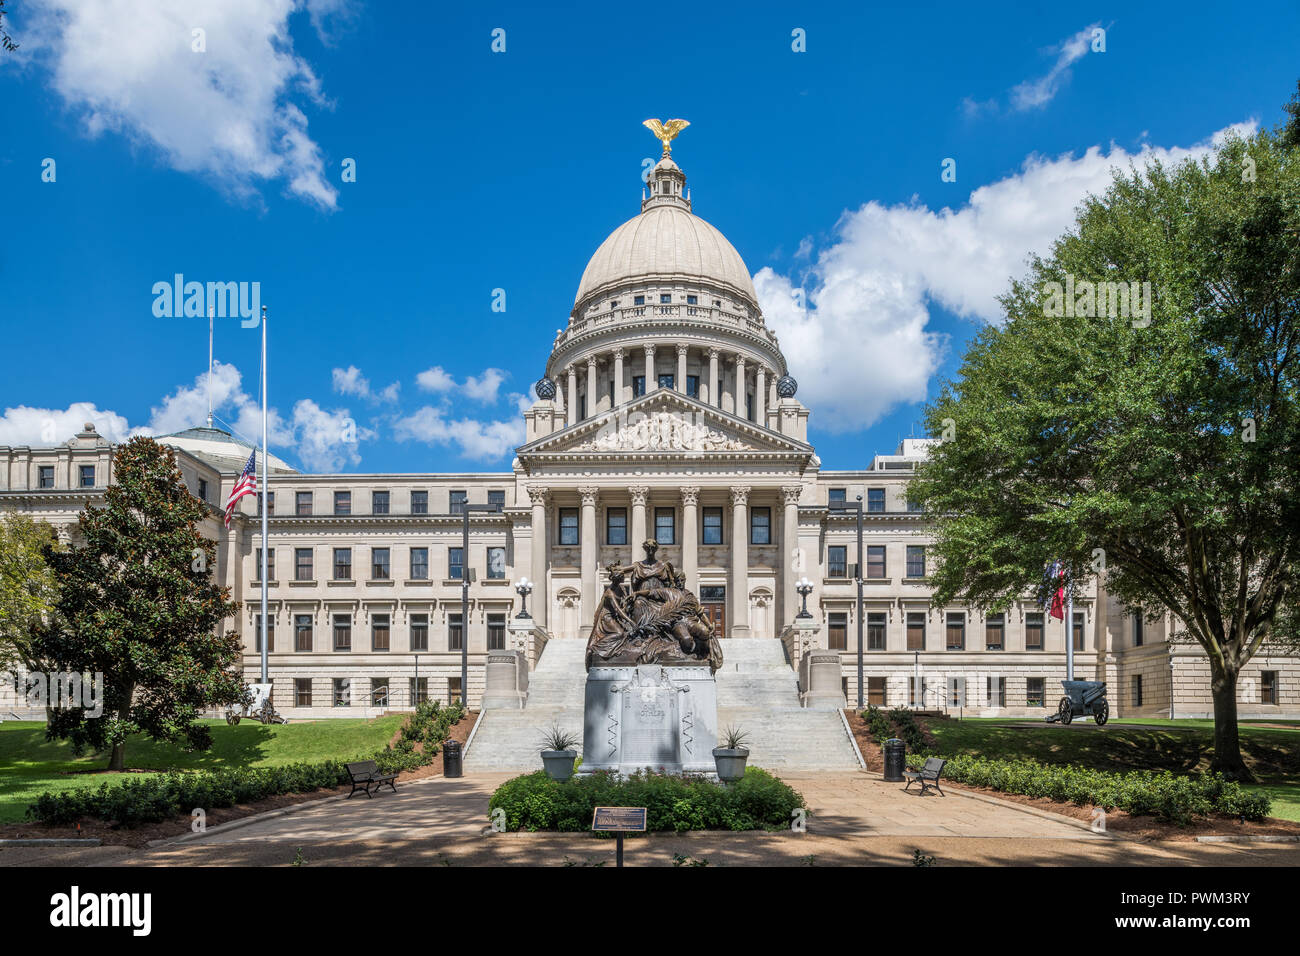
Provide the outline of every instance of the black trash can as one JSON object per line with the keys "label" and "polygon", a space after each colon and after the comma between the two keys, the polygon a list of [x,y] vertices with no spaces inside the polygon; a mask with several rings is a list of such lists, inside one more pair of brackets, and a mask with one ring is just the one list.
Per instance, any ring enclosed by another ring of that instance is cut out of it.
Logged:
{"label": "black trash can", "polygon": [[443,773],[446,778],[458,778],[463,776],[462,755],[462,746],[460,742],[452,740],[446,740],[443,746]]}
{"label": "black trash can", "polygon": [[906,745],[900,738],[888,738],[883,745],[884,759],[884,781],[899,782],[904,781],[903,772],[905,768]]}

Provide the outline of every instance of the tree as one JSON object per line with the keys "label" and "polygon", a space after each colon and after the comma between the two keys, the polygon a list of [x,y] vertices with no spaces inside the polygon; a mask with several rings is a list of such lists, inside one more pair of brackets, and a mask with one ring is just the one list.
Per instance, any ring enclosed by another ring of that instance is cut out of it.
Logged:
{"label": "tree", "polygon": [[57,599],[56,576],[46,560],[45,551],[57,545],[51,526],[23,514],[11,513],[0,516],[0,672],[20,668],[35,670],[31,644],[32,635],[52,613]]}
{"label": "tree", "polygon": [[[1264,131],[1246,140],[1231,138],[1211,159],[1117,174],[1104,196],[1085,200],[1070,231],[1002,299],[1008,322],[981,332],[964,357],[959,380],[945,386],[926,414],[932,434],[948,431],[908,492],[937,515],[935,603],[961,596],[977,607],[1003,609],[1041,580],[1046,562],[1061,559],[1083,580],[1097,570],[1110,593],[1129,609],[1151,616],[1171,612],[1185,640],[1198,642],[1209,659],[1215,720],[1214,768],[1233,778],[1250,779],[1238,749],[1236,684],[1239,672],[1264,643],[1284,641],[1278,625],[1295,610],[1300,570],[1300,241],[1300,154],[1283,146],[1278,135]],[[1151,317],[1124,317],[1112,298],[1080,283],[1151,282]],[[1051,283],[1073,283],[1076,308],[1067,316]]]}
{"label": "tree", "polygon": [[1283,110],[1288,114],[1289,120],[1280,128],[1280,136],[1282,144],[1290,149],[1300,146],[1300,81],[1297,81],[1297,91],[1290,101],[1283,105]]}
{"label": "tree", "polygon": [[5,29],[3,24],[5,0],[0,0],[0,45],[6,52],[15,52],[18,48],[18,44],[14,43],[9,34]]}
{"label": "tree", "polygon": [[104,508],[86,507],[80,518],[81,545],[51,556],[61,589],[56,622],[33,642],[48,671],[101,672],[104,676],[104,716],[89,719],[79,707],[53,710],[46,736],[71,740],[78,751],[88,745],[97,750],[112,746],[109,770],[124,770],[126,737],[142,732],[157,740],[185,741],[196,750],[212,746],[208,727],[196,723],[201,708],[242,700],[241,647],[234,631],[218,632],[219,625],[238,610],[227,589],[210,580],[217,546],[199,532],[198,524],[206,515],[206,507],[186,490],[172,451],[147,438],[134,438],[117,451],[114,463],[115,483],[108,488]]}

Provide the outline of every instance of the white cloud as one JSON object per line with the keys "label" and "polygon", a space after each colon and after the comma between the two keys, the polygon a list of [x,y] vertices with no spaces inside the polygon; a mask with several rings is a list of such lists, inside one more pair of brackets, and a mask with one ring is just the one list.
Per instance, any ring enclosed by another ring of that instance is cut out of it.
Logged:
{"label": "white cloud", "polygon": [[357,447],[360,441],[373,439],[377,436],[372,430],[357,426],[347,409],[327,411],[309,399],[301,399],[295,405],[293,411],[293,424],[299,458],[309,470],[321,472],[335,472],[345,464],[357,465],[362,460]]}
{"label": "white cloud", "polygon": [[485,422],[467,418],[448,420],[442,410],[427,405],[411,415],[397,420],[394,425],[394,434],[398,441],[416,440],[428,443],[456,447],[464,457],[481,460],[498,460],[509,454],[524,441],[525,431],[522,419]]}
{"label": "white cloud", "polygon": [[1089,53],[1094,31],[1100,28],[1100,23],[1094,23],[1085,27],[1056,47],[1057,60],[1045,76],[1019,84],[1011,90],[1012,107],[1020,111],[1041,107],[1054,98],[1062,82],[1069,78],[1069,68]]}
{"label": "white cloud", "polygon": [[127,419],[113,411],[99,409],[92,402],[74,402],[65,410],[19,406],[6,409],[0,419],[0,446],[49,446],[65,443],[81,430],[85,422],[91,422],[98,433],[111,442],[124,442],[131,434]]}
{"label": "white cloud", "polygon": [[[69,107],[80,113],[90,136],[111,130],[156,147],[175,170],[207,175],[240,196],[255,196],[258,181],[284,180],[290,193],[330,210],[336,208],[337,191],[327,178],[320,149],[307,132],[308,120],[295,98],[325,107],[319,81],[308,62],[293,51],[288,21],[304,0],[190,0],[183,4],[159,3],[155,0],[46,0],[23,39],[34,59],[50,66],[52,85]],[[337,4],[315,0],[307,4],[317,25]],[[205,30],[203,53],[193,50],[195,29]]]}
{"label": "white cloud", "polygon": [[435,392],[446,392],[454,390],[456,386],[454,378],[439,366],[435,366],[422,372],[417,375],[417,385],[424,390]]}
{"label": "white cloud", "polygon": [[498,389],[507,376],[501,369],[491,368],[486,368],[480,376],[468,376],[462,388],[463,393],[470,398],[483,403],[495,403],[498,398]]}
{"label": "white cloud", "polygon": [[753,278],[767,322],[778,334],[793,375],[800,381],[800,398],[815,409],[818,426],[843,432],[870,426],[895,405],[925,399],[928,382],[943,358],[944,339],[926,330],[931,300],[960,316],[996,323],[1002,317],[996,297],[1007,289],[1011,277],[1024,275],[1029,254],[1047,254],[1053,241],[1073,224],[1075,207],[1089,194],[1101,194],[1112,180],[1112,169],[1159,160],[1169,164],[1208,154],[1231,130],[1246,136],[1257,127],[1254,122],[1235,125],[1190,148],[1157,148],[1146,145],[1132,153],[1112,144],[1108,153],[1096,145],[1078,157],[1068,154],[1053,158],[1029,156],[1018,173],[974,190],[962,208],[934,211],[920,204],[883,205],[873,201],[840,217],[836,242],[819,254],[809,276],[806,312],[797,309],[792,281],[766,267]]}
{"label": "white cloud", "polygon": [[337,367],[332,370],[333,389],[340,394],[356,396],[371,401],[396,402],[400,392],[400,382],[394,382],[383,389],[376,391],[372,390],[369,382],[356,366],[350,366],[345,370]]}

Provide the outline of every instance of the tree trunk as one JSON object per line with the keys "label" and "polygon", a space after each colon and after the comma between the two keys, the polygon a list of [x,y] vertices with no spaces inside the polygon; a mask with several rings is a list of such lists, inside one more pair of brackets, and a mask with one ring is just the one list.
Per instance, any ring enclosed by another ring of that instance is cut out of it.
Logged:
{"label": "tree trunk", "polygon": [[1211,685],[1214,708],[1214,755],[1209,769],[1223,774],[1228,779],[1251,783],[1255,779],[1241,757],[1239,741],[1236,692],[1238,672],[1225,670],[1211,662],[1212,674]]}
{"label": "tree trunk", "polygon": [[[125,747],[126,741],[125,737],[114,744],[107,770],[120,772],[125,770]],[[132,687],[127,694],[127,703],[118,711],[118,716],[121,721],[125,722],[129,716],[130,700],[133,691]]]}

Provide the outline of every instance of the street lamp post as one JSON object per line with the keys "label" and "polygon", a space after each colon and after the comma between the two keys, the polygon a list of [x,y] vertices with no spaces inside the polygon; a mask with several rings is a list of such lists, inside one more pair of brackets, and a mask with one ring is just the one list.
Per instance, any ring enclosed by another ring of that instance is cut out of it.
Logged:
{"label": "street lamp post", "polygon": [[500,513],[503,507],[499,504],[471,504],[467,502],[460,504],[462,519],[462,558],[461,569],[462,585],[461,616],[462,638],[461,661],[461,702],[463,708],[468,709],[468,664],[469,618],[468,607],[471,578],[469,562],[469,521],[471,512],[488,513]]}
{"label": "street lamp post", "polygon": [[534,584],[525,577],[522,577],[517,583],[515,589],[521,598],[521,608],[518,614],[516,615],[517,619],[528,619],[532,616],[527,612],[526,604],[528,595],[533,590]]}
{"label": "street lamp post", "polygon": [[795,589],[802,599],[802,610],[796,615],[797,619],[810,619],[812,617],[807,608],[807,600],[809,595],[814,589],[813,583],[804,576],[796,583]]}
{"label": "street lamp post", "polygon": [[836,502],[829,504],[830,511],[841,514],[851,511],[856,511],[857,555],[856,581],[857,589],[857,682],[858,692],[857,697],[859,710],[864,709],[863,676],[864,665],[863,654],[863,515],[862,496],[858,495],[854,502]]}

